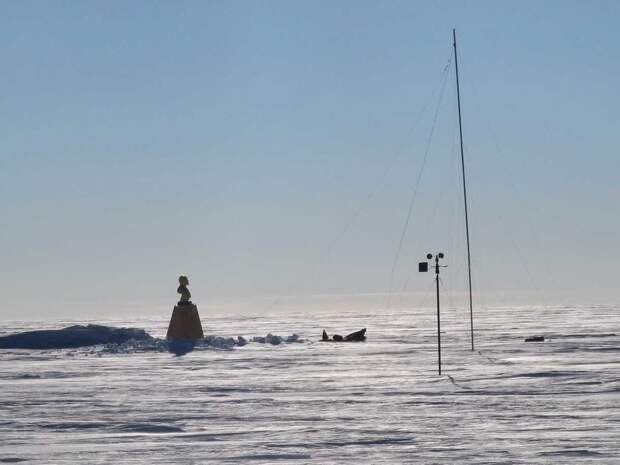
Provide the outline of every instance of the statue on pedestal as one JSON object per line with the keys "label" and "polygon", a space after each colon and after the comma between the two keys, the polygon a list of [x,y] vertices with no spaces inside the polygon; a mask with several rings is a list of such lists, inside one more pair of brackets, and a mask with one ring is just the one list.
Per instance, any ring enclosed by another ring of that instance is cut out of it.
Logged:
{"label": "statue on pedestal", "polygon": [[190,301],[191,294],[188,288],[189,282],[187,276],[183,275],[178,278],[179,284],[177,292],[182,295],[178,303],[174,308],[167,333],[167,338],[185,339],[194,340],[203,338],[204,336],[198,311],[197,306]]}
{"label": "statue on pedestal", "polygon": [[191,304],[190,297],[191,299],[191,294],[188,288],[189,282],[187,276],[181,275],[178,280],[179,280],[179,286],[177,290],[177,294],[181,294],[181,298],[178,303],[178,305],[186,305]]}

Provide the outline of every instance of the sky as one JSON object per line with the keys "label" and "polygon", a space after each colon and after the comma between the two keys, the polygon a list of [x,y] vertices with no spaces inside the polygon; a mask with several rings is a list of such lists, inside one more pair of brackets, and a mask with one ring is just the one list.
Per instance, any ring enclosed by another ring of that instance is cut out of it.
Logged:
{"label": "sky", "polygon": [[433,275],[417,273],[417,264],[428,253],[445,252],[442,286],[452,306],[466,305],[466,261],[452,39],[452,28],[457,31],[466,169],[469,188],[473,282],[476,305],[556,305],[618,303],[619,220],[620,48],[620,4],[614,1],[477,2],[351,1],[42,2],[6,1],[0,8],[0,319],[167,314],[176,301],[177,276],[188,274],[193,298],[203,312],[259,313],[272,311],[406,307],[432,304]]}

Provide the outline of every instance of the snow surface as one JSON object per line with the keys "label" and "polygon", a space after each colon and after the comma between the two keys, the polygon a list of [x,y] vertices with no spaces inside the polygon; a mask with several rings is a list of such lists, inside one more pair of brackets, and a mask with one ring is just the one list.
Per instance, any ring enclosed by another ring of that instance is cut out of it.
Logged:
{"label": "snow surface", "polygon": [[[381,464],[537,464],[620,464],[620,315],[618,306],[590,307],[529,307],[481,310],[477,318],[477,349],[469,352],[468,315],[464,310],[447,309],[442,313],[444,376],[436,376],[435,310],[379,311],[374,314],[346,312],[218,318],[202,315],[207,338],[183,357],[169,353],[166,340],[137,341],[65,350],[0,350],[0,463],[53,464],[207,464],[249,463],[254,464],[331,464],[354,463]],[[157,318],[95,322],[106,325],[143,328],[156,338],[164,336],[169,314]],[[23,331],[58,328],[84,322],[10,322],[0,323],[0,335]],[[344,333],[368,326],[367,343],[318,343],[322,331]],[[543,334],[545,343],[525,343],[525,337]]]}

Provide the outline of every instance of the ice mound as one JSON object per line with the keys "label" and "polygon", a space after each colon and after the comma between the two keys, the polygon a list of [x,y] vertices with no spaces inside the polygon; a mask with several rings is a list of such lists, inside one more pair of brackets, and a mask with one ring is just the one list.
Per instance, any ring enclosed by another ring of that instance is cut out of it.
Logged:
{"label": "ice mound", "polygon": [[248,344],[248,342],[255,343],[275,345],[279,345],[285,343],[292,343],[303,342],[297,334],[286,336],[281,336],[270,334],[264,337],[257,336],[252,337],[249,341],[242,336],[235,337],[226,337],[210,335],[205,336],[204,339],[194,340],[176,338],[168,339],[153,338],[141,341],[129,340],[121,344],[109,344],[105,346],[103,351],[107,353],[126,353],[152,351],[155,352],[169,352],[178,355],[183,355],[195,350],[205,350],[209,349],[222,350],[232,350],[237,347],[242,347]]}
{"label": "ice mound", "polygon": [[247,341],[241,336],[235,338],[231,337],[209,336],[204,336],[206,338],[194,341],[187,339],[175,338],[171,339],[151,338],[147,340],[135,340],[131,339],[126,341],[121,344],[106,344],[101,351],[104,353],[122,353],[155,352],[169,352],[180,355],[196,350],[205,349],[212,349],[231,350],[235,347],[240,347],[246,345]]}
{"label": "ice mound", "polygon": [[206,336],[201,340],[196,341],[196,347],[214,348],[223,349],[231,349],[237,346],[243,346],[247,343],[245,339],[240,336],[236,338],[230,337],[210,336]]}
{"label": "ice mound", "polygon": [[270,332],[266,337],[256,336],[252,338],[252,342],[275,345],[279,345],[284,342],[289,343],[303,342],[303,340],[299,338],[298,334],[294,334],[289,336],[284,336],[272,335]]}
{"label": "ice mound", "polygon": [[77,325],[58,330],[44,330],[24,332],[0,337],[0,348],[5,349],[53,349],[74,348],[105,344],[121,344],[131,340],[138,341],[147,341],[153,338],[142,329],[134,328],[119,328],[90,324],[85,326]]}
{"label": "ice mound", "polygon": [[58,330],[42,330],[19,333],[0,337],[0,349],[75,349],[102,346],[85,350],[90,353],[117,353],[170,352],[180,355],[195,350],[208,349],[231,350],[237,347],[242,347],[250,342],[263,344],[278,345],[285,343],[303,342],[297,334],[286,336],[280,336],[269,333],[265,337],[255,336],[248,340],[241,336],[235,337],[227,337],[208,335],[201,339],[197,340],[153,338],[145,330],[137,328],[120,328],[90,324],[85,326],[77,325]]}
{"label": "ice mound", "polygon": [[[169,345],[167,340],[158,338],[152,338],[145,340],[139,340],[131,339],[119,344],[113,343],[106,344],[101,348],[100,353],[112,353],[117,354],[152,352],[167,352],[169,349]],[[96,351],[91,352],[95,353]]]}

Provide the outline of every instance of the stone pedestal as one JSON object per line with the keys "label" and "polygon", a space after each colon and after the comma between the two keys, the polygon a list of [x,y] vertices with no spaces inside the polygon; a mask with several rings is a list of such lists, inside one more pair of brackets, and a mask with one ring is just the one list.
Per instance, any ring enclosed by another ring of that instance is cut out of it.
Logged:
{"label": "stone pedestal", "polygon": [[198,311],[196,305],[189,303],[190,304],[176,305],[174,308],[167,333],[167,338],[181,338],[193,340],[205,338],[204,336]]}

